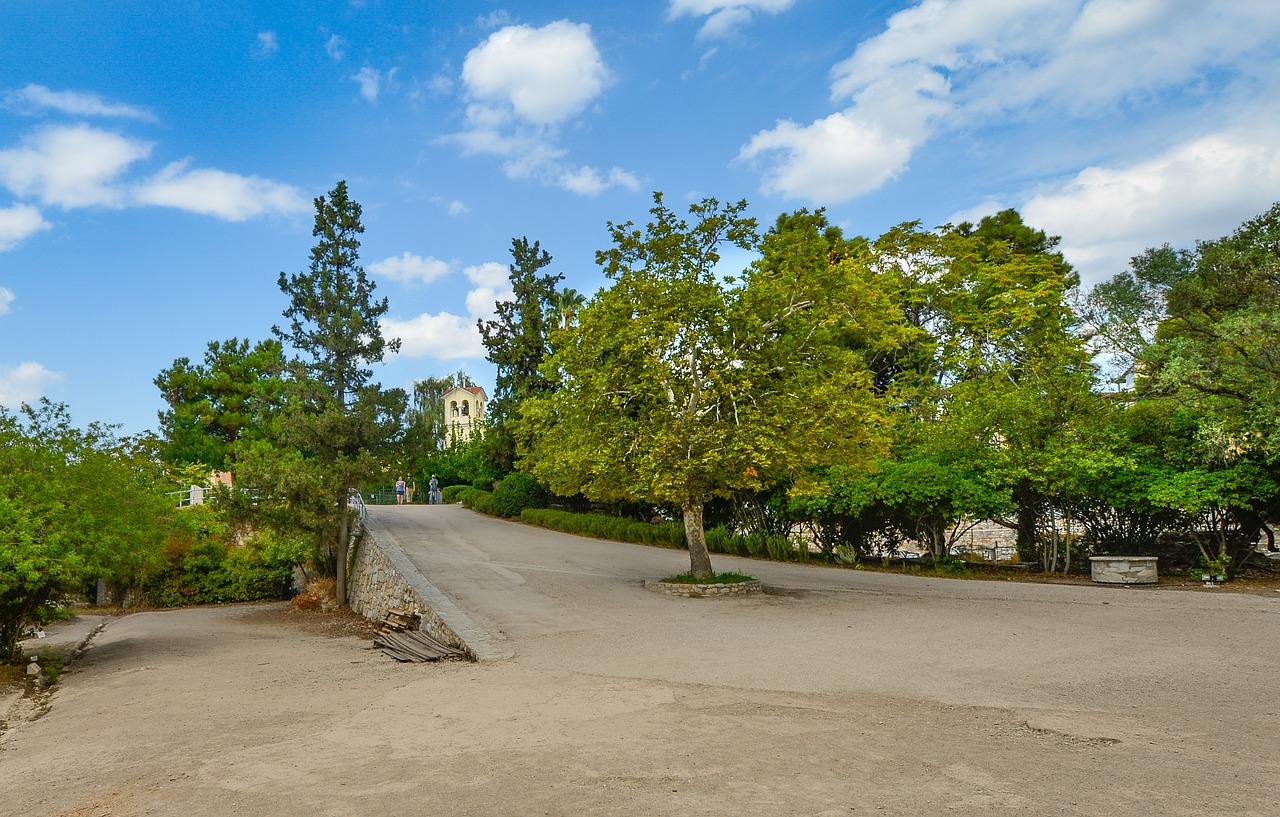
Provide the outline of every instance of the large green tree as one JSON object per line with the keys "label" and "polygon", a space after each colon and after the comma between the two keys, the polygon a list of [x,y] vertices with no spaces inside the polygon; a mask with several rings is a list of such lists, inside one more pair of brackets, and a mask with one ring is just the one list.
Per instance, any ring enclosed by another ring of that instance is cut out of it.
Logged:
{"label": "large green tree", "polygon": [[246,447],[240,458],[242,481],[280,502],[292,521],[316,533],[321,553],[337,579],[339,604],[346,604],[346,578],[350,533],[349,492],[380,473],[379,455],[391,451],[398,441],[407,398],[402,389],[385,390],[373,380],[370,365],[399,350],[399,340],[384,338],[379,320],[388,310],[387,300],[374,298],[375,285],[359,263],[362,207],[349,196],[346,183],[341,180],[328,195],[315,198],[314,246],[307,272],[280,275],[278,285],[289,298],[286,328],[274,327],[272,332],[298,354],[290,362],[282,407],[268,418],[264,439]]}
{"label": "large green tree", "polygon": [[1177,278],[1167,290],[1166,316],[1143,359],[1152,379],[1153,390],[1195,405],[1204,413],[1206,424],[1219,427],[1238,449],[1258,448],[1269,461],[1280,461],[1280,203],[1225,237],[1198,245],[1194,254],[1194,270]]}
{"label": "large green tree", "polygon": [[252,345],[248,340],[233,338],[226,341],[209,343],[202,363],[193,363],[186,357],[177,359],[172,366],[162,371],[154,380],[168,406],[159,416],[164,443],[162,451],[166,460],[177,465],[200,464],[222,471],[230,469],[235,444],[243,436],[256,434],[258,419],[278,406],[282,390],[285,361],[279,340],[265,340]]}
{"label": "large green tree", "polygon": [[[875,455],[880,445],[880,412],[870,387],[871,376],[859,355],[841,341],[851,333],[875,337],[892,326],[890,306],[871,288],[869,271],[854,263],[757,263],[738,276],[726,277],[718,265],[724,245],[752,251],[760,247],[755,220],[745,216],[746,202],[724,205],[711,198],[690,206],[688,221],[667,208],[659,193],[643,230],[630,223],[608,225],[613,245],[596,256],[611,284],[580,313],[579,323],[558,334],[557,350],[541,369],[558,387],[523,403],[522,464],[560,494],[579,492],[598,500],[640,500],[674,505],[682,510],[693,576],[712,575],[702,520],[704,504],[713,497],[761,489],[798,476],[821,458],[862,462]],[[786,245],[799,239],[789,230],[765,239]],[[765,257],[787,258],[783,247]]]}

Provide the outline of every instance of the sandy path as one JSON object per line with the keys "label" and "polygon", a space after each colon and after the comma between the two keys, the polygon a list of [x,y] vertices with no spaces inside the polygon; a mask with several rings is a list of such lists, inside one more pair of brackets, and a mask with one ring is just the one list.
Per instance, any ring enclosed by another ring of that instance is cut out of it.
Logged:
{"label": "sandy path", "polygon": [[516,657],[484,664],[397,665],[355,639],[319,635],[292,627],[280,606],[227,607],[138,614],[113,621],[64,680],[46,717],[10,732],[0,749],[0,815],[520,815],[768,815],[928,814],[1133,815],[1280,815],[1280,705],[1277,700],[1280,597],[921,579],[760,563],[747,568],[780,590],[751,599],[679,600],[646,593],[637,580],[681,569],[680,553],[584,540],[487,520],[447,507],[391,509],[379,513],[381,524],[474,621],[500,634]]}

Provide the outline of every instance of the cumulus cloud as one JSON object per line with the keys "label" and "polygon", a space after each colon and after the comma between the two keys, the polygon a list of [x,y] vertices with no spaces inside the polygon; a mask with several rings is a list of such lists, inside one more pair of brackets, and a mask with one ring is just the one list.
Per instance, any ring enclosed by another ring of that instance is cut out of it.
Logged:
{"label": "cumulus cloud", "polygon": [[579,113],[602,92],[609,79],[609,74],[591,36],[590,25],[561,20],[537,29],[522,25],[508,26],[498,30],[468,54],[464,62],[462,78],[472,98],[512,108],[520,118],[536,124],[550,124],[560,122]]}
{"label": "cumulus cloud", "polygon": [[4,287],[0,287],[0,315],[7,314],[10,310],[10,306],[16,297],[12,291]]}
{"label": "cumulus cloud", "polygon": [[0,151],[0,182],[17,196],[38,199],[41,203],[66,209],[96,205],[118,207],[124,203],[124,189],[117,183],[121,175],[132,163],[151,155],[151,144],[81,124],[43,128],[25,138],[21,146]]}
{"label": "cumulus cloud", "polygon": [[699,32],[699,38],[720,38],[733,35],[742,26],[749,22],[756,12],[776,14],[789,10],[796,0],[670,0],[667,13],[668,20],[686,16],[707,18]]}
{"label": "cumulus cloud", "polygon": [[36,362],[24,362],[15,367],[0,366],[0,404],[10,409],[15,409],[23,403],[33,403],[45,394],[49,387],[66,380],[63,374],[46,369],[43,365]]}
{"label": "cumulus cloud", "polygon": [[277,53],[279,49],[278,37],[275,31],[262,31],[257,36],[257,40],[254,51],[255,56],[265,59],[270,57]]}
{"label": "cumulus cloud", "polygon": [[147,121],[156,121],[154,114],[142,107],[107,100],[95,93],[79,91],[54,91],[43,85],[29,84],[23,88],[5,92],[4,97],[5,106],[23,115],[36,115],[52,111],[78,116],[89,116],[111,118],[123,118]]}
{"label": "cumulus cloud", "polygon": [[[6,251],[14,248],[27,238],[36,233],[51,228],[50,222],[46,221],[36,207],[29,205],[16,205],[0,210],[0,251]],[[11,301],[13,293],[9,293]]]}
{"label": "cumulus cloud", "polygon": [[[925,0],[890,17],[884,32],[859,44],[851,56],[832,67],[831,94],[840,111],[807,125],[785,121],[752,137],[738,156],[759,166],[765,191],[822,203],[841,202],[873,190],[905,170],[913,152],[942,130],[982,126],[1015,111],[1024,121],[1050,117],[1064,122],[1185,93],[1189,83],[1197,94],[1235,82],[1275,88],[1272,62],[1255,57],[1270,50],[1280,34],[1280,8],[1272,4],[1224,4],[1207,2],[1080,0]],[[824,161],[836,161],[837,173],[830,179],[817,172]]]}
{"label": "cumulus cloud", "polygon": [[618,167],[602,170],[565,161],[567,151],[559,145],[557,127],[585,112],[611,82],[611,75],[591,35],[590,25],[561,20],[539,28],[511,24],[496,31],[467,55],[462,72],[463,89],[469,101],[466,112],[467,129],[446,139],[461,146],[465,155],[489,155],[501,157],[505,174],[511,179],[532,179],[583,195],[596,195],[616,185],[636,189],[640,184],[633,174]]}
{"label": "cumulus cloud", "polygon": [[789,121],[779,122],[774,129],[757,133],[739,152],[739,160],[755,163],[765,159],[761,188],[765,192],[790,198],[799,197],[821,202],[841,202],[877,189],[898,174],[905,166],[916,144],[908,135],[892,132],[873,122],[864,122],[847,112],[839,112],[805,127]]}
{"label": "cumulus cloud", "polygon": [[448,274],[453,268],[453,264],[429,256],[425,258],[407,251],[398,256],[395,256],[370,264],[367,269],[376,276],[406,283],[430,283]]}
{"label": "cumulus cloud", "polygon": [[1280,187],[1280,128],[1218,133],[1186,141],[1154,157],[1123,166],[1086,168],[1067,182],[1032,197],[1021,209],[1027,222],[1062,237],[1061,251],[1077,267],[1084,283],[1096,283],[1124,270],[1130,258],[1148,247],[1167,243],[1186,247],[1227,233],[1244,221],[1264,211],[1273,202]]}
{"label": "cumulus cloud", "polygon": [[407,320],[384,318],[382,324],[384,335],[391,337],[399,337],[401,341],[400,355],[411,357],[429,357],[444,361],[467,359],[483,359],[486,354],[474,320],[446,312],[435,314],[423,314]]}
{"label": "cumulus cloud", "polygon": [[477,325],[477,320],[494,318],[496,301],[514,298],[510,290],[508,268],[496,262],[489,262],[467,267],[462,271],[473,285],[465,300],[468,315],[464,317],[447,311],[431,314],[423,314],[407,319],[386,318],[382,322],[384,334],[401,338],[401,354],[410,357],[430,357],[443,361],[484,358],[486,354]]}
{"label": "cumulus cloud", "polygon": [[170,164],[159,173],[134,189],[133,198],[137,203],[172,207],[229,221],[242,221],[264,215],[284,215],[303,212],[309,209],[309,202],[296,187],[255,176],[245,176],[214,169],[188,169],[189,159]]}

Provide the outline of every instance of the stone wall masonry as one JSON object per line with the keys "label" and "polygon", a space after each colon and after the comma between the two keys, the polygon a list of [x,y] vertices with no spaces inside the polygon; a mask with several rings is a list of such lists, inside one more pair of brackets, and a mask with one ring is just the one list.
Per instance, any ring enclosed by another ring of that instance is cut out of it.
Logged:
{"label": "stone wall masonry", "polygon": [[420,630],[441,642],[460,649],[470,660],[486,660],[510,657],[510,653],[497,646],[493,637],[477,626],[424,576],[409,559],[394,536],[370,517],[365,524],[365,533],[359,542],[348,580],[348,602],[353,609],[373,620],[381,620],[390,609],[397,608],[419,615],[421,620]]}

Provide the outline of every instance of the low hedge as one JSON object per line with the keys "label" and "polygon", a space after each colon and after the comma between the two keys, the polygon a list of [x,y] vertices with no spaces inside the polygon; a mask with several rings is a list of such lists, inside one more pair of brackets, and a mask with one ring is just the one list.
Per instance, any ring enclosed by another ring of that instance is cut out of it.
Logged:
{"label": "low hedge", "polygon": [[597,514],[587,514],[547,509],[530,509],[522,511],[519,518],[524,522],[567,533],[634,543],[675,548],[685,548],[683,526],[677,522],[649,523]]}
{"label": "low hedge", "polygon": [[768,559],[778,561],[809,561],[810,554],[807,548],[798,547],[784,535],[763,533],[737,534],[725,526],[718,526],[706,531],[708,552]]}

